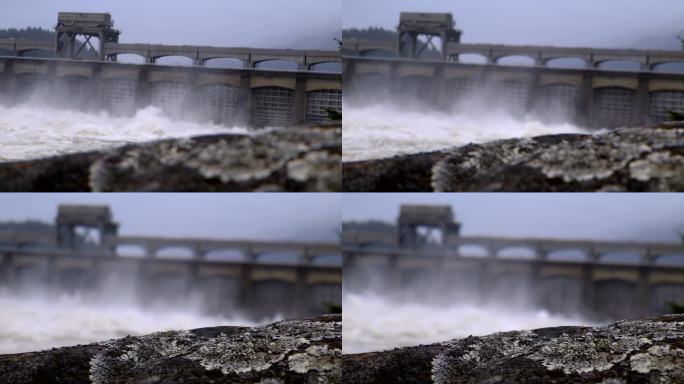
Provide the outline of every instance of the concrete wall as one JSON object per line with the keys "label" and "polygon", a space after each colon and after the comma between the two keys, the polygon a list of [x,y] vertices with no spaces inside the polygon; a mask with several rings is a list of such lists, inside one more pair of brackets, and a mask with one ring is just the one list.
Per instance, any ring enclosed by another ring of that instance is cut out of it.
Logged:
{"label": "concrete wall", "polygon": [[278,313],[288,316],[299,316],[323,313],[329,304],[341,305],[341,268],[333,266],[292,263],[281,264],[237,261],[137,258],[86,252],[11,250],[0,250],[0,285],[10,289],[20,289],[26,286],[71,291],[95,291],[110,288],[107,284],[113,282],[125,290],[132,290],[144,303],[158,300],[181,301],[186,298],[201,297],[206,310],[213,313],[234,314],[236,310],[242,310],[257,318]]}
{"label": "concrete wall", "polygon": [[586,261],[566,261],[535,259],[530,260],[520,259],[476,257],[457,257],[453,254],[442,253],[386,251],[344,247],[344,283],[349,287],[381,289],[396,293],[402,292],[451,303],[462,301],[481,303],[491,302],[497,305],[518,304],[545,308],[551,311],[573,315],[579,314],[600,319],[617,319],[667,313],[666,302],[670,300],[681,303],[684,299],[684,268],[655,265],[611,264]]}
{"label": "concrete wall", "polygon": [[514,114],[532,113],[549,120],[568,120],[582,125],[596,127],[636,126],[665,120],[667,109],[684,110],[684,75],[654,72],[607,71],[592,68],[576,69],[537,67],[518,67],[495,65],[481,65],[450,62],[431,62],[389,58],[345,57],[344,85],[349,99],[361,102],[388,99],[403,99],[432,108],[459,110],[460,102],[478,100],[487,108],[502,106]]}
{"label": "concrete wall", "polygon": [[149,65],[122,64],[111,62],[0,57],[0,100],[8,104],[25,102],[38,95],[43,101],[55,103],[62,107],[83,110],[97,110],[102,109],[121,114],[131,114],[138,108],[151,104],[161,107],[169,116],[207,119],[226,124],[250,123],[255,126],[274,125],[283,126],[326,121],[325,108],[341,110],[342,87],[340,74],[306,71],[287,71],[251,69],[224,69],[197,67],[173,67]]}

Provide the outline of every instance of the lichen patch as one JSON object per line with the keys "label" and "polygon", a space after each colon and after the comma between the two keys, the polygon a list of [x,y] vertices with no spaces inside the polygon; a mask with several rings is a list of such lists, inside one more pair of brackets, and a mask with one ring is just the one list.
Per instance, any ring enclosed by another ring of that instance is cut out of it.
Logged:
{"label": "lichen patch", "polygon": [[673,348],[669,345],[657,345],[648,349],[646,353],[641,353],[631,356],[630,361],[630,367],[633,371],[645,374],[648,374],[655,370],[665,374],[666,377],[672,374],[679,377],[684,376],[684,349]]}

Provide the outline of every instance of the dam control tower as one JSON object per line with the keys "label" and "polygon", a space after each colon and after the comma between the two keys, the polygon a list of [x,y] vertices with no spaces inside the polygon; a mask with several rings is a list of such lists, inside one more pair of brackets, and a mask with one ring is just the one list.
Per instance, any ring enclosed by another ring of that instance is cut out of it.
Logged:
{"label": "dam control tower", "polygon": [[[98,53],[100,61],[105,59],[104,47],[106,43],[118,43],[120,32],[114,28],[114,23],[109,13],[89,13],[59,12],[58,17],[58,22],[55,28],[56,36],[55,53],[57,58],[62,58],[75,59],[84,56],[78,56],[86,53],[89,47]],[[99,40],[99,46],[95,47],[91,41],[94,37]]]}
{"label": "dam control tower", "polygon": [[[399,217],[397,221],[398,231],[398,243],[400,247],[411,248],[421,248],[427,245],[426,242],[433,238],[433,234],[437,236],[439,243],[438,245],[443,247],[447,243],[446,239],[450,236],[459,236],[461,224],[455,221],[453,212],[451,207],[447,205],[411,205],[405,204],[401,205]],[[428,231],[422,234],[420,229],[425,229]]]}
{"label": "dam control tower", "polygon": [[[414,59],[418,58],[426,48],[432,47],[440,51],[443,60],[447,61],[447,43],[459,43],[462,31],[455,28],[455,22],[452,13],[432,13],[402,12],[400,15],[400,22],[398,28],[398,50],[399,56]],[[432,41],[434,37],[439,37],[441,41],[441,47],[437,48]],[[418,47],[419,37],[424,37],[428,40],[419,48]]]}
{"label": "dam control tower", "polygon": [[[104,250],[107,246],[106,238],[117,236],[118,228],[118,224],[113,220],[110,208],[106,205],[82,205],[60,204],[58,208],[58,213],[55,221],[57,236],[57,246],[75,250],[96,247]],[[79,233],[80,228],[84,230],[84,233]],[[94,230],[94,239],[90,236]],[[94,243],[88,243],[89,239]]]}

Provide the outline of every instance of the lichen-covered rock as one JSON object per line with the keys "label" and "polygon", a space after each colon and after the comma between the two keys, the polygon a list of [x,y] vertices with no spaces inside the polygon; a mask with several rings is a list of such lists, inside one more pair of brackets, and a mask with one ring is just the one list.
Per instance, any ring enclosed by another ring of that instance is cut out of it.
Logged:
{"label": "lichen-covered rock", "polygon": [[215,135],[181,139],[165,140],[143,144],[133,144],[105,151],[66,155],[52,158],[28,161],[0,163],[0,190],[7,191],[260,191],[339,191],[341,187],[341,128],[329,127],[278,130],[251,135]]}
{"label": "lichen-covered rock", "polygon": [[436,384],[459,383],[641,383],[684,383],[684,314],[644,320],[628,320],[602,327],[558,327],[525,331],[503,332],[481,337],[469,337],[432,345],[398,349],[384,352],[345,355],[343,365],[345,383],[432,383]]}
{"label": "lichen-covered rock", "polygon": [[230,327],[205,328],[189,331],[176,331],[162,332],[139,337],[128,337],[85,346],[67,347],[40,352],[9,355],[0,355],[0,383],[91,383],[95,384],[116,383],[282,383],[341,383],[341,318],[338,314],[313,318],[285,321],[253,328]]}
{"label": "lichen-covered rock", "polygon": [[473,144],[444,151],[379,160],[343,164],[343,190],[348,191],[435,191],[439,192],[466,191],[678,191],[684,190],[684,127],[662,127],[658,128],[625,128],[593,135],[571,134],[543,136],[532,138],[500,140],[484,144]]}

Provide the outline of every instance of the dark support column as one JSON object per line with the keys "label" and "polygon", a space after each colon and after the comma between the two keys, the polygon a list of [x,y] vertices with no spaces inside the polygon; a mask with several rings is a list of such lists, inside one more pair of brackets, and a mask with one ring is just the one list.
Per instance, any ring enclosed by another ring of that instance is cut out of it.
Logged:
{"label": "dark support column", "polygon": [[401,288],[401,272],[398,265],[399,259],[399,255],[393,254],[388,257],[388,266],[387,270],[388,272],[387,281],[387,285],[390,290],[396,291]]}
{"label": "dark support column", "polygon": [[45,273],[45,277],[44,281],[47,286],[51,286],[55,284],[60,282],[57,275],[58,271],[56,265],[56,261],[57,257],[53,254],[47,256],[46,266],[44,273]]}
{"label": "dark support column", "polygon": [[251,121],[251,88],[250,84],[251,76],[251,72],[246,70],[241,71],[237,111],[237,121],[249,125]]}
{"label": "dark support column", "polygon": [[250,310],[254,309],[253,296],[253,290],[251,277],[252,265],[248,263],[246,263],[241,266],[240,275],[238,301],[240,307],[245,310]]}
{"label": "dark support column", "polygon": [[200,263],[196,262],[192,262],[190,265],[189,275],[186,281],[187,283],[185,289],[187,295],[191,295],[194,288],[196,287],[199,289],[201,289],[200,281],[201,279],[199,271],[200,269]]}
{"label": "dark support column", "polygon": [[579,108],[579,123],[589,127],[595,126],[593,119],[593,71],[586,71],[583,76],[581,92],[581,96]]}
{"label": "dark support column", "polygon": [[143,303],[145,303],[151,299],[152,299],[151,294],[149,287],[152,284],[154,284],[154,280],[149,271],[149,265],[152,261],[148,258],[144,258],[139,260],[136,283],[137,287],[137,291],[140,292],[140,296]]}
{"label": "dark support column", "polygon": [[108,271],[105,270],[102,265],[103,261],[103,257],[92,258],[92,264],[89,269],[87,269],[85,273],[88,273],[87,284],[87,288],[96,288],[101,281],[103,281]]}
{"label": "dark support column", "polygon": [[7,252],[2,257],[2,264],[0,264],[0,284],[10,288],[14,286],[16,277],[16,273],[14,265],[14,254]]}
{"label": "dark support column", "polygon": [[[438,65],[435,69],[431,83],[431,87],[432,93],[428,99],[433,101],[433,103],[441,108],[447,108],[444,87],[444,65]],[[446,234],[445,228],[442,228],[444,234]]]}
{"label": "dark support column", "polygon": [[106,60],[105,53],[105,36],[103,32],[99,32],[98,36],[99,40],[99,46],[98,50],[99,50],[100,61],[104,61]]}
{"label": "dark support column", "polygon": [[536,103],[540,80],[541,69],[534,68],[536,69],[532,69],[532,75],[529,80],[528,87],[528,95],[525,107],[525,112],[531,112],[534,108]]}
{"label": "dark support column", "polygon": [[[193,111],[202,111],[201,102],[198,84],[198,80],[199,74],[197,68],[191,67],[188,74],[187,95],[185,102],[187,108]],[[179,111],[178,115],[181,116],[183,115],[183,111]]]}
{"label": "dark support column", "polygon": [[46,80],[49,94],[54,95],[56,94],[56,87],[59,83],[57,77],[57,62],[51,61],[47,63]]}
{"label": "dark support column", "polygon": [[494,294],[493,287],[494,280],[493,271],[495,260],[493,257],[487,257],[481,261],[479,272],[478,280],[479,282],[480,302],[486,303]]}
{"label": "dark support column", "polygon": [[14,71],[14,65],[15,61],[11,59],[8,59],[3,61],[4,65],[2,76],[3,98],[5,102],[11,105],[13,104],[16,97],[16,79]]}
{"label": "dark support column", "polygon": [[149,70],[148,66],[141,66],[139,70],[138,77],[138,81],[136,89],[136,108],[140,108],[149,105],[151,101],[150,88],[150,84],[148,80]]}
{"label": "dark support column", "polygon": [[640,266],[638,272],[639,270],[639,278],[637,287],[637,291],[636,314],[641,317],[648,316],[652,314],[652,307],[651,303],[652,291],[651,286],[649,282],[650,267],[646,266]]}
{"label": "dark support column", "polygon": [[294,106],[293,104],[294,111],[293,115],[295,120],[295,125],[300,125],[304,123],[306,118],[306,77],[305,73],[301,72],[297,73],[295,89],[294,94]]}
{"label": "dark support column", "polygon": [[595,296],[595,282],[593,278],[593,265],[589,264],[584,264],[582,272],[582,279],[583,283],[582,288],[582,300],[585,304],[584,310],[591,316],[597,315],[597,310]]}
{"label": "dark support column", "polygon": [[357,259],[357,255],[353,253],[343,252],[343,259],[342,272],[343,285],[347,283],[349,287],[353,287],[357,286],[356,282],[354,279],[353,274],[357,271],[355,271]]}
{"label": "dark support column", "polygon": [[[92,89],[91,92],[90,108],[97,110],[104,108],[104,103],[102,73],[102,64],[95,64],[93,68],[91,80],[91,85]],[[101,228],[101,230],[101,236],[103,233]]]}
{"label": "dark support column", "polygon": [[197,260],[201,260],[205,259],[205,258],[207,251],[203,248],[201,243],[197,243],[193,248],[193,258]]}
{"label": "dark support column", "polygon": [[293,315],[298,316],[307,315],[311,314],[311,303],[307,281],[307,267],[299,266],[296,273],[296,280],[294,294],[294,311]]}
{"label": "dark support column", "polygon": [[542,302],[543,294],[542,286],[541,281],[541,264],[540,260],[532,260],[531,270],[529,278],[529,282],[528,287],[530,291],[531,301],[531,305],[537,307],[541,307],[544,303]]}
{"label": "dark support column", "polygon": [[640,73],[638,77],[637,101],[636,116],[634,116],[634,124],[637,126],[642,126],[647,123],[649,110],[649,101],[650,97],[649,92],[649,84],[648,73]]}
{"label": "dark support column", "polygon": [[145,253],[145,258],[150,259],[154,258],[157,250],[157,248],[151,244],[146,244],[144,245]]}
{"label": "dark support column", "polygon": [[391,97],[397,94],[400,90],[400,79],[398,75],[398,70],[399,62],[393,61],[389,63],[390,68],[389,69],[389,83],[387,87],[389,94],[388,96]]}
{"label": "dark support column", "polygon": [[343,94],[350,95],[354,90],[354,83],[353,83],[356,73],[356,62],[353,60],[345,60],[343,63]]}

